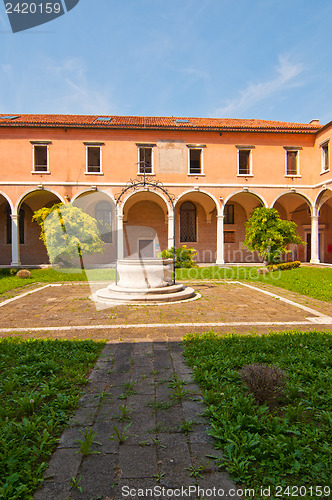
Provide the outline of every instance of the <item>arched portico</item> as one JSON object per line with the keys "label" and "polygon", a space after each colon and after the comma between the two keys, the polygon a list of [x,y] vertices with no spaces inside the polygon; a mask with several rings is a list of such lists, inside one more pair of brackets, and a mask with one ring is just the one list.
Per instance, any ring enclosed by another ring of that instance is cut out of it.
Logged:
{"label": "arched portico", "polygon": [[318,195],[315,201],[314,207],[314,211],[317,217],[318,233],[321,235],[320,240],[320,252],[321,262],[332,264],[332,189],[328,188],[324,188]]}
{"label": "arched portico", "polygon": [[141,256],[148,257],[155,257],[159,254],[161,250],[168,248],[169,244],[173,239],[170,235],[172,231],[171,224],[172,208],[164,196],[157,191],[151,191],[147,189],[142,189],[129,193],[118,208],[118,258],[126,257],[130,256],[135,257]]}
{"label": "arched portico", "polygon": [[116,258],[116,206],[114,198],[112,194],[106,191],[98,189],[93,190],[89,189],[80,192],[75,195],[71,201],[72,205],[82,210],[95,219],[96,219],[100,237],[104,244],[103,249],[103,253],[99,253],[90,255],[84,255],[84,266],[95,266],[103,264],[111,265],[115,262]]}
{"label": "arched portico", "polygon": [[220,205],[214,196],[204,190],[195,189],[186,191],[177,197],[175,204],[176,235],[175,240],[177,246],[187,245],[196,249],[198,262],[213,263],[223,264],[223,245],[222,226],[221,209]]}
{"label": "arched portico", "polygon": [[256,193],[246,190],[242,190],[231,194],[224,200],[223,209],[224,241],[224,258],[226,263],[246,263],[259,262],[259,257],[257,253],[251,253],[242,245],[245,238],[246,230],[246,222],[255,208],[262,206],[266,206],[266,201]]}
{"label": "arched portico", "polygon": [[281,219],[288,220],[295,222],[297,226],[297,231],[302,240],[306,242],[306,246],[300,245],[291,245],[290,247],[292,260],[298,260],[306,262],[311,262],[315,263],[319,262],[318,235],[318,225],[316,229],[315,224],[317,221],[312,202],[305,194],[295,191],[282,192],[279,196],[275,198],[271,206],[279,212]]}
{"label": "arched portico", "polygon": [[40,228],[38,224],[32,220],[34,212],[43,207],[50,207],[53,205],[64,201],[61,196],[53,191],[44,189],[30,190],[26,192],[18,199],[11,215],[11,241],[12,259],[11,266],[49,264],[47,252],[44,244],[40,239]]}
{"label": "arched portico", "polygon": [[4,193],[0,192],[0,226],[1,230],[0,237],[0,265],[10,265],[11,261],[11,215],[14,207],[11,201]]}

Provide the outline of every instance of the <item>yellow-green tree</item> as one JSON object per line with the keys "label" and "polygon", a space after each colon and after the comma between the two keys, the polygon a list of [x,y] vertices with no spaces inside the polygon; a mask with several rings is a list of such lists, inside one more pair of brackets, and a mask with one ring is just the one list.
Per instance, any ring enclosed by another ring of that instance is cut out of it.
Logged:
{"label": "yellow-green tree", "polygon": [[250,218],[246,223],[246,236],[243,244],[251,251],[256,251],[269,263],[279,262],[282,254],[290,252],[287,247],[290,244],[305,244],[297,233],[297,225],[291,221],[281,219],[278,211],[273,208],[257,207],[252,213]]}
{"label": "yellow-green tree", "polygon": [[41,227],[41,238],[44,242],[51,263],[54,263],[59,257],[68,258],[79,257],[81,268],[84,269],[83,254],[99,253],[103,253],[103,243],[100,237],[96,220],[82,210],[70,204],[54,204],[51,208],[42,208],[34,213],[33,218]]}

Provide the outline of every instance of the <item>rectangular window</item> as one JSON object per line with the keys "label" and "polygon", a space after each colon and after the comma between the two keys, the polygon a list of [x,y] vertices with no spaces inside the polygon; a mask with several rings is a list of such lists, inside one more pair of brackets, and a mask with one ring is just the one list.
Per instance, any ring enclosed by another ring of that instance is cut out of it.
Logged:
{"label": "rectangular window", "polygon": [[234,224],[234,205],[229,205],[227,204],[224,209],[224,224]]}
{"label": "rectangular window", "polygon": [[33,171],[36,172],[47,172],[48,170],[48,145],[35,145],[37,144],[33,145],[34,159]]}
{"label": "rectangular window", "polygon": [[140,174],[151,174],[152,172],[152,147],[139,147],[139,168],[138,170]]}
{"label": "rectangular window", "polygon": [[189,148],[189,174],[202,174],[202,149],[194,148]]}
{"label": "rectangular window", "polygon": [[224,243],[234,243],[235,241],[235,232],[233,231],[227,231],[225,232],[224,233]]}
{"label": "rectangular window", "polygon": [[287,157],[286,158],[286,175],[298,175],[298,151],[294,151],[288,150],[286,153]]}
{"label": "rectangular window", "polygon": [[329,147],[328,143],[326,143],[321,146],[322,162],[321,171],[324,172],[328,171],[330,169],[329,164]]}
{"label": "rectangular window", "polygon": [[251,150],[249,149],[239,149],[238,154],[238,175],[250,175],[251,173],[251,166],[250,162],[251,156]]}
{"label": "rectangular window", "polygon": [[89,145],[91,146],[87,146],[87,172],[90,173],[101,173],[101,147],[99,146],[95,146]]}

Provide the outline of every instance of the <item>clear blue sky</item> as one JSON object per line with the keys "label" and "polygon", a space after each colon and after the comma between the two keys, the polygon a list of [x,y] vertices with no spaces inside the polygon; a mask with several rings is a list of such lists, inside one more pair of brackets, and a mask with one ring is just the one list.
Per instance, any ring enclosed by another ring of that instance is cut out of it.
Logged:
{"label": "clear blue sky", "polygon": [[332,0],[80,0],[79,4],[64,16],[37,28],[15,34],[11,32],[3,1],[0,5],[0,113],[47,113],[194,116],[252,118],[305,122],[318,117],[322,124],[332,120]]}

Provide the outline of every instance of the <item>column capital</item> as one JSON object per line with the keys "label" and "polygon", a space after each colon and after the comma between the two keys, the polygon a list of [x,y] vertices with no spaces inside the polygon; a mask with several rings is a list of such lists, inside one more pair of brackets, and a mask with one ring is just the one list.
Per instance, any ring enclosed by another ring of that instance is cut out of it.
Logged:
{"label": "column capital", "polygon": [[13,221],[17,221],[19,217],[19,215],[17,214],[11,214],[11,218]]}
{"label": "column capital", "polygon": [[319,219],[319,215],[311,215],[311,220],[314,221],[318,221]]}
{"label": "column capital", "polygon": [[226,217],[225,216],[220,214],[218,216],[217,214],[217,219],[222,220]]}

